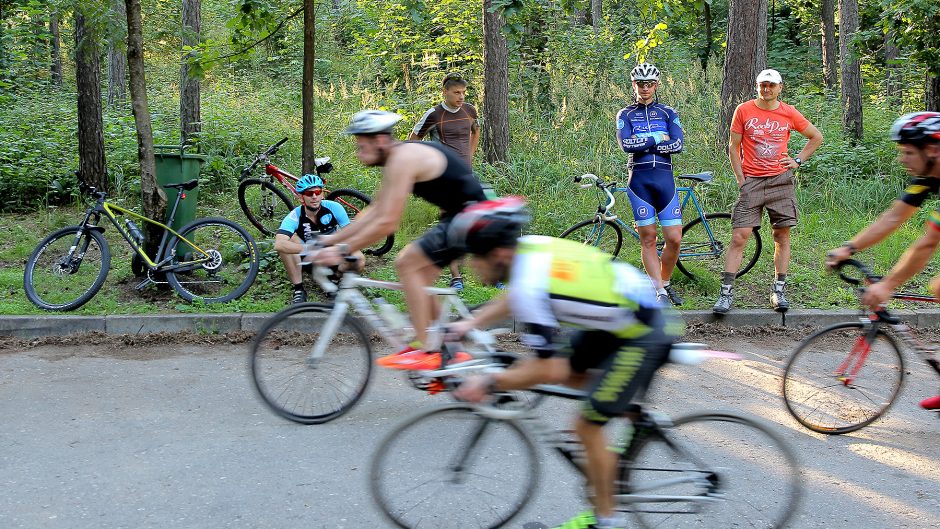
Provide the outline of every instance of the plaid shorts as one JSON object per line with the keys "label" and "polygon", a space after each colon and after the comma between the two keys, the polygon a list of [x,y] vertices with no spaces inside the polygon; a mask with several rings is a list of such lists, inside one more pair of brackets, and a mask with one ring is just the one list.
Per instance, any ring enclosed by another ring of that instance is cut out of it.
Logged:
{"label": "plaid shorts", "polygon": [[778,175],[767,177],[749,177],[745,175],[744,185],[740,189],[740,195],[732,211],[732,228],[757,227],[761,222],[762,209],[766,209],[773,228],[791,227],[796,225],[798,217],[795,190],[795,178],[792,169]]}

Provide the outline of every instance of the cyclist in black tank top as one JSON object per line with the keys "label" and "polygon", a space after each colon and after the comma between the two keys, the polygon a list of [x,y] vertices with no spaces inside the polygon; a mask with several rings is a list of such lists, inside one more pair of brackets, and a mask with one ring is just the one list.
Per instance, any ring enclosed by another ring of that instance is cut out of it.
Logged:
{"label": "cyclist in black tank top", "polygon": [[[427,352],[422,350],[435,307],[424,289],[436,282],[445,266],[463,255],[463,251],[448,244],[447,235],[450,220],[470,203],[485,200],[483,188],[469,166],[455,153],[444,146],[423,142],[400,142],[392,137],[392,129],[402,118],[397,114],[375,110],[368,110],[356,113],[345,132],[356,137],[357,157],[365,166],[382,167],[382,180],[374,201],[349,226],[321,239],[328,246],[313,258],[319,265],[332,266],[342,261],[344,254],[364,248],[396,231],[411,193],[442,209],[441,222],[401,250],[395,263],[404,291],[416,337],[409,347],[395,355],[394,361],[400,366],[413,361],[417,369],[423,363],[433,363],[439,356],[439,352]],[[390,356],[378,361],[382,366]]]}

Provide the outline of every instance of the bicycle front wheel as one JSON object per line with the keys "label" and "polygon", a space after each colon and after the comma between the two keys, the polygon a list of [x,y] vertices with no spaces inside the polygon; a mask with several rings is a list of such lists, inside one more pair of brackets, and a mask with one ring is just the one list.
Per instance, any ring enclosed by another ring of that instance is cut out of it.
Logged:
{"label": "bicycle front wheel", "polygon": [[[328,194],[327,199],[339,203],[347,212],[351,221],[360,214],[363,209],[370,204],[371,200],[367,195],[357,190],[345,188],[334,190]],[[394,244],[394,234],[391,234],[383,240],[380,240],[370,247],[363,250],[365,254],[377,256],[383,255],[391,250]]]}
{"label": "bicycle front wheel", "polygon": [[253,225],[263,234],[267,236],[274,235],[285,217],[294,207],[290,199],[285,192],[277,187],[273,182],[253,178],[244,180],[239,184],[238,193],[239,203],[249,222]]}
{"label": "bicycle front wheel", "polygon": [[799,506],[802,495],[799,464],[794,452],[779,436],[766,426],[749,418],[722,412],[704,412],[676,419],[673,426],[653,431],[632,450],[632,461],[621,462],[620,479],[616,485],[619,508],[631,513],[644,528],[661,528],[708,527],[713,528],[742,527],[783,528]]}
{"label": "bicycle front wheel", "polygon": [[345,315],[330,328],[325,327],[334,308],[332,305],[306,303],[288,307],[269,319],[257,334],[252,344],[249,362],[253,384],[264,403],[277,414],[289,420],[303,424],[320,424],[335,419],[350,410],[364,393],[370,377],[372,365],[369,340],[358,321]]}
{"label": "bicycle front wheel", "polygon": [[77,226],[72,226],[55,231],[42,240],[27,260],[24,272],[24,288],[28,299],[43,310],[64,311],[76,309],[91,299],[103,285],[109,271],[111,256],[109,246],[102,234],[98,230]]}
{"label": "bicycle front wheel", "polygon": [[[696,274],[707,274],[718,278],[724,270],[726,254],[731,245],[733,228],[730,213],[705,213],[704,218],[708,221],[703,223],[703,217],[699,217],[691,221],[683,227],[679,259],[676,265],[680,272],[693,279]],[[736,277],[740,277],[752,269],[761,255],[762,243],[759,229],[755,227],[744,249],[743,257]]]}
{"label": "bicycle front wheel", "polygon": [[595,247],[616,258],[621,249],[623,238],[621,229],[615,222],[607,220],[602,222],[596,217],[578,223],[564,231],[560,237],[577,241],[583,244]]}
{"label": "bicycle front wheel", "polygon": [[244,228],[229,220],[220,218],[206,218],[197,220],[180,229],[180,233],[185,241],[176,236],[169,244],[169,253],[176,256],[176,265],[166,271],[167,280],[180,296],[188,301],[199,300],[206,303],[227,302],[241,297],[251,286],[259,270],[259,256],[254,240]]}
{"label": "bicycle front wheel", "polygon": [[401,528],[463,529],[468,528],[495,528],[503,526],[526,505],[538,481],[539,461],[535,445],[524,429],[514,420],[497,420],[484,417],[467,404],[452,404],[415,415],[392,430],[379,445],[371,466],[371,487],[373,496],[379,507],[394,524]]}
{"label": "bicycle front wheel", "polygon": [[905,370],[900,350],[892,337],[879,330],[873,341],[869,342],[866,331],[861,322],[848,322],[826,328],[804,339],[791,356],[785,369],[783,383],[783,397],[788,410],[799,423],[813,431],[828,434],[843,434],[857,430],[875,421],[889,409],[901,389]]}

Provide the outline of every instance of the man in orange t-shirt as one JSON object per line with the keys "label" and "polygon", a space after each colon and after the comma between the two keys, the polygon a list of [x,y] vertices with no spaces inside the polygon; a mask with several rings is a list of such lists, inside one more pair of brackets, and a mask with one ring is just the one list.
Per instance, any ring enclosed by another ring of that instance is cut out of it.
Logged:
{"label": "man in orange t-shirt", "polygon": [[[772,307],[779,312],[786,312],[790,306],[783,293],[791,254],[790,231],[797,221],[794,171],[813,154],[823,141],[822,133],[795,108],[778,100],[783,87],[781,75],[776,70],[768,69],[759,73],[756,80],[758,98],[738,105],[732,120],[729,143],[729,159],[741,193],[732,213],[733,236],[726,258],[720,294],[712,312],[719,314],[728,313],[733,301],[733,283],[742,260],[743,251],[753,229],[761,224],[762,211],[766,209],[771,223],[775,247],[774,262],[776,277],[770,298]],[[788,152],[788,143],[792,129],[806,137],[808,141],[796,157],[791,157]]]}

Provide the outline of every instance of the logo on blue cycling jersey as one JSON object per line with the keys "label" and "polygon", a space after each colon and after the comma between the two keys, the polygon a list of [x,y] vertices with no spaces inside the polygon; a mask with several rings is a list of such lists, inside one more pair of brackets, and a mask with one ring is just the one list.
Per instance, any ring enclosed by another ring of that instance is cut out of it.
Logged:
{"label": "logo on blue cycling jersey", "polygon": [[323,216],[322,216],[320,220],[322,225],[329,225],[333,218],[332,214],[327,214]]}
{"label": "logo on blue cycling jersey", "polygon": [[624,128],[625,124],[623,120],[622,119],[618,119],[617,122],[617,129],[619,130]]}

